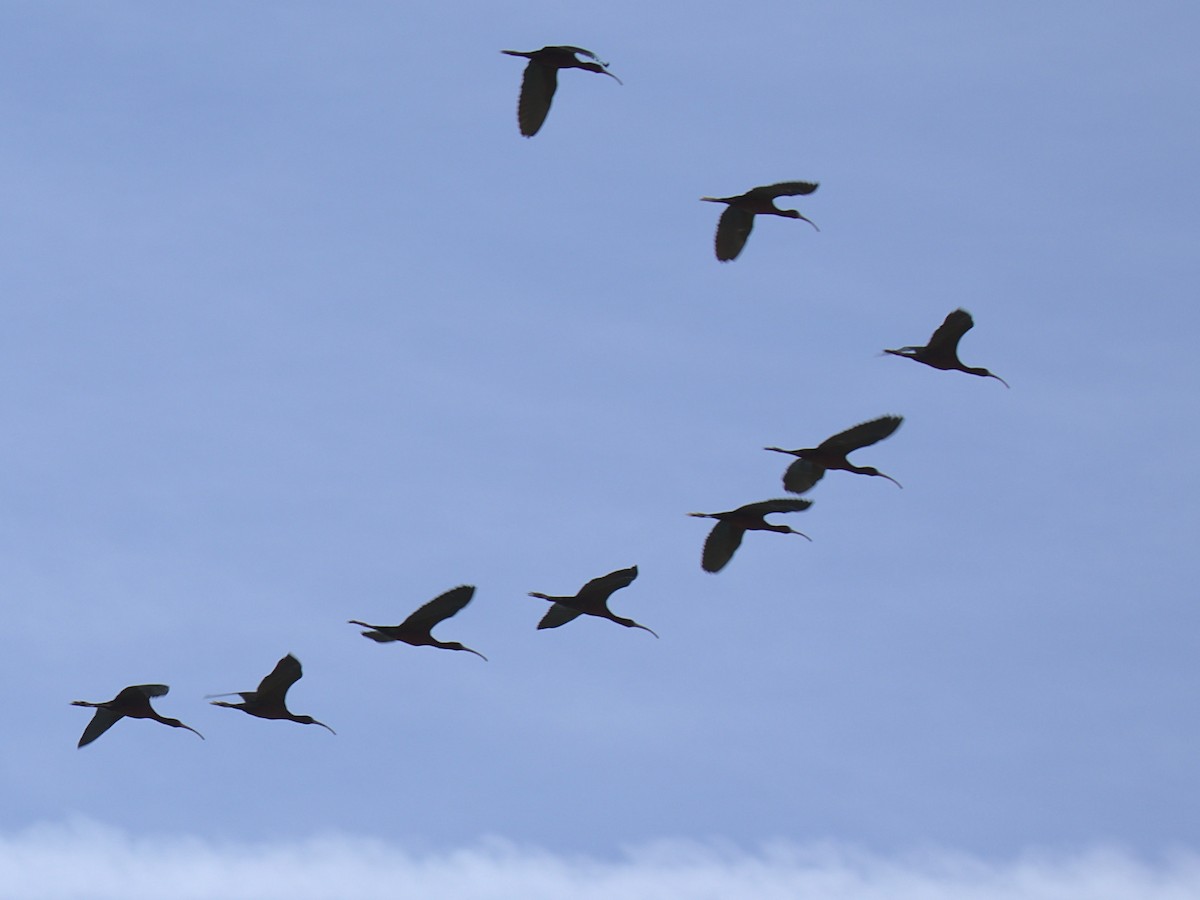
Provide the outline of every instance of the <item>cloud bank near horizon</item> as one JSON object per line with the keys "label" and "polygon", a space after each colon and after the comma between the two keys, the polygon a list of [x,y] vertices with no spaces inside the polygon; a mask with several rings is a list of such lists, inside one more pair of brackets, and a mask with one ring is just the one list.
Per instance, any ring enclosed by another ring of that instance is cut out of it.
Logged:
{"label": "cloud bank near horizon", "polygon": [[240,900],[322,900],[351,897],[361,900],[675,900],[1079,900],[1188,900],[1200,896],[1200,853],[1182,850],[1151,863],[1116,848],[1098,848],[1072,855],[1027,854],[1013,861],[993,862],[951,851],[928,851],[891,856],[866,853],[842,845],[775,842],[754,852],[695,842],[661,842],[629,849],[617,860],[560,855],[495,839],[457,850],[418,854],[382,840],[341,835],[294,841],[241,845],[184,837],[139,838],[96,823],[78,822],[62,825],[42,825],[0,837],[0,897],[27,900],[83,898],[90,900]]}

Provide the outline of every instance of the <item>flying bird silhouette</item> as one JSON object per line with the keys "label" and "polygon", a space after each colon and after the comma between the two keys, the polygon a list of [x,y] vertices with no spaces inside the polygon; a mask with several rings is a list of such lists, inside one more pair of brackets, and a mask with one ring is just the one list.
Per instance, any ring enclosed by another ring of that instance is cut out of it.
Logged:
{"label": "flying bird silhouette", "polygon": [[815,448],[788,450],[777,447],[768,447],[764,449],[792,455],[799,458],[784,472],[783,481],[785,489],[793,493],[802,494],[812,488],[823,476],[826,470],[842,470],[860,474],[882,477],[901,487],[896,480],[872,467],[860,467],[848,462],[847,455],[858,449],[874,444],[892,434],[904,420],[898,416],[885,416],[855,426],[829,438]]}
{"label": "flying bird silhouette", "polygon": [[554,596],[533,592],[528,595],[554,603],[537,626],[539,630],[558,627],[584,614],[605,618],[627,627],[645,630],[658,637],[653,630],[630,619],[615,615],[608,607],[608,599],[616,590],[626,587],[634,581],[638,574],[637,566],[615,571],[587,582],[576,595],[568,597]]}
{"label": "flying bird silhouette", "polygon": [[958,344],[964,334],[974,326],[973,318],[967,310],[957,309],[947,315],[943,323],[934,332],[925,346],[908,346],[895,349],[884,349],[885,353],[911,359],[940,370],[956,370],[979,376],[994,378],[1009,388],[1008,382],[983,367],[970,367],[961,362],[957,354]]}
{"label": "flying bird silhouette", "polygon": [[818,183],[798,182],[786,182],[756,187],[741,195],[726,198],[702,197],[703,201],[724,203],[728,205],[719,220],[715,238],[715,249],[717,260],[724,262],[736,259],[741,252],[753,228],[755,216],[764,214],[804,220],[818,230],[816,224],[795,210],[784,210],[777,207],[774,202],[777,197],[812,194],[818,187]]}
{"label": "flying bird silhouette", "polygon": [[300,663],[293,655],[289,654],[278,661],[271,673],[264,677],[255,691],[207,695],[207,698],[238,695],[242,698],[242,703],[235,703],[213,700],[212,705],[241,710],[252,716],[274,720],[287,720],[303,724],[316,724],[334,733],[333,729],[307,715],[296,715],[288,710],[286,704],[286,693],[302,676],[302,668]]}
{"label": "flying bird silhouette", "polygon": [[719,520],[706,539],[702,556],[702,568],[709,573],[719,572],[729,562],[740,545],[746,531],[769,531],[787,534],[795,534],[812,541],[807,535],[781,524],[772,524],[765,521],[765,515],[806,510],[813,503],[809,499],[781,498],[748,504],[734,510],[716,513],[688,513],[689,516]]}
{"label": "flying bird silhouette", "polygon": [[[576,68],[609,76],[621,83],[620,79],[608,70],[608,64],[603,62],[593,53],[581,47],[565,46],[547,46],[535,51],[522,51],[502,50],[504,54],[525,58],[529,60],[524,72],[518,108],[518,120],[521,134],[529,138],[538,133],[548,114],[557,86],[557,74],[559,69]],[[586,57],[588,61],[580,61],[579,56]]]}
{"label": "flying bird silhouette", "polygon": [[151,707],[150,698],[166,695],[169,691],[169,686],[160,684],[131,685],[120,691],[116,697],[105,702],[72,701],[71,705],[94,708],[96,712],[81,737],[77,746],[82,747],[94,741],[123,717],[149,719],[177,728],[184,728],[204,738],[199,732],[176,719],[162,716]]}
{"label": "flying bird silhouette", "polygon": [[400,641],[415,646],[429,646],[472,653],[486,660],[484,655],[457,642],[443,642],[433,637],[431,633],[433,627],[456,614],[470,602],[475,591],[475,586],[463,585],[446,592],[423,605],[397,626],[372,625],[358,620],[349,620],[349,624],[355,624],[372,630],[362,632],[363,636],[380,643]]}

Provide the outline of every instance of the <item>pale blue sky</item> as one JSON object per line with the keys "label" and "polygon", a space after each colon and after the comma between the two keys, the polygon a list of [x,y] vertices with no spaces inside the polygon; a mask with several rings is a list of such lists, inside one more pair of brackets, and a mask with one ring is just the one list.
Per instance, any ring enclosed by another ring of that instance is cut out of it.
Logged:
{"label": "pale blue sky", "polygon": [[[1200,613],[1195,596],[1196,393],[1199,13],[1174,3],[615,3],[602,4],[12,3],[0,8],[0,298],[0,459],[3,468],[0,677],[9,689],[0,834],[86,819],[131,835],[258,843],[346,833],[440,854],[491,837],[600,858],[651,840],[838,842],[884,854],[933,845],[986,858],[1114,844],[1144,854],[1198,846]],[[781,495],[785,459],[762,446],[804,446],[888,412],[906,417],[896,435],[858,455],[904,484],[831,472],[789,522],[815,541],[752,533],[727,569],[714,577],[698,567],[708,524],[684,516]],[[520,138],[514,111],[524,62],[498,53],[563,43],[593,48],[625,83],[568,70],[541,134]],[[792,204],[819,224],[761,220],[739,260],[718,265],[711,248],[719,207],[697,201],[787,179],[822,184]],[[474,602],[437,632],[491,658],[368,642],[345,619],[396,623],[424,601],[462,582],[479,586]],[[537,633],[544,604],[526,593],[570,594],[589,578],[636,563],[642,575],[611,604],[663,638],[589,619]],[[306,667],[290,703],[339,732],[264,721],[206,705],[203,694],[251,688],[288,651]],[[131,721],[76,751],[88,714],[67,705],[144,681],[172,685],[156,705],[208,737]],[[961,354],[1013,386],[879,356],[881,348],[920,343],[957,306],[976,317]]]}

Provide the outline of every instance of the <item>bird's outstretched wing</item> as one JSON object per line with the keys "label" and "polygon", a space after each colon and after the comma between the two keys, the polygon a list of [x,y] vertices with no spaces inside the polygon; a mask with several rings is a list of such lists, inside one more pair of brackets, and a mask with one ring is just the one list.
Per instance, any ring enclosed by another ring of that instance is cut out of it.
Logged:
{"label": "bird's outstretched wing", "polygon": [[582,615],[581,611],[565,606],[560,603],[554,603],[540,621],[537,627],[539,630],[558,627]]}
{"label": "bird's outstretched wing", "polygon": [[715,573],[720,571],[730,560],[742,542],[745,530],[739,526],[723,521],[718,521],[706,539],[702,555],[702,567],[706,572]]}
{"label": "bird's outstretched wing", "polygon": [[957,309],[947,315],[943,323],[934,332],[928,342],[926,350],[955,354],[959,342],[963,335],[973,327],[973,318],[968,312],[962,309]]}
{"label": "bird's outstretched wing", "polygon": [[799,495],[805,493],[821,480],[825,473],[825,468],[803,459],[797,459],[786,469],[782,479],[785,490]]}
{"label": "bird's outstretched wing", "polygon": [[282,700],[291,686],[302,677],[302,668],[300,663],[293,655],[288,654],[277,663],[272,672],[262,679],[255,693],[257,697],[264,699],[275,698]]}
{"label": "bird's outstretched wing", "polygon": [[120,713],[116,713],[104,708],[97,708],[94,715],[79,740],[77,747],[82,747],[94,741],[124,716]]}
{"label": "bird's outstretched wing", "polygon": [[812,500],[793,498],[777,498],[748,504],[738,508],[736,512],[754,516],[765,516],[774,513],[781,513],[807,510],[812,504]]}
{"label": "bird's outstretched wing", "polygon": [[567,53],[571,53],[585,57],[594,61],[607,68],[608,64],[602,60],[594,53],[583,48],[566,45],[557,45],[544,48],[544,50],[562,51]]}
{"label": "bird's outstretched wing", "polygon": [[715,250],[717,259],[722,262],[735,260],[744,247],[754,225],[754,214],[734,205],[729,205],[720,217],[715,237]]}
{"label": "bird's outstretched wing", "polygon": [[784,182],[771,185],[757,187],[748,192],[746,196],[769,198],[812,194],[818,187],[818,183],[798,182]]}
{"label": "bird's outstretched wing", "polygon": [[637,565],[628,568],[617,570],[589,581],[581,588],[577,595],[580,601],[605,601],[616,590],[626,587],[636,579],[638,574]]}
{"label": "bird's outstretched wing", "polygon": [[518,119],[520,131],[523,136],[532,137],[540,130],[548,114],[557,86],[557,69],[531,60],[526,67],[524,72],[518,108]]}
{"label": "bird's outstretched wing", "polygon": [[363,636],[371,639],[377,642],[383,643],[390,642],[394,642],[399,639],[395,637],[377,630],[371,630],[360,632]]}
{"label": "bird's outstretched wing", "polygon": [[152,698],[166,695],[169,691],[169,686],[161,684],[132,685],[122,690],[122,691],[115,700],[120,700],[122,695],[124,695],[128,692],[136,692],[146,698]]}
{"label": "bird's outstretched wing", "polygon": [[900,416],[885,416],[874,420],[864,422],[831,437],[821,443],[817,449],[824,451],[831,451],[843,454],[871,445],[891,435],[904,420]]}
{"label": "bird's outstretched wing", "polygon": [[453,616],[470,602],[475,591],[475,587],[470,585],[462,585],[446,592],[421,606],[400,624],[400,629],[413,629],[427,630],[444,620]]}

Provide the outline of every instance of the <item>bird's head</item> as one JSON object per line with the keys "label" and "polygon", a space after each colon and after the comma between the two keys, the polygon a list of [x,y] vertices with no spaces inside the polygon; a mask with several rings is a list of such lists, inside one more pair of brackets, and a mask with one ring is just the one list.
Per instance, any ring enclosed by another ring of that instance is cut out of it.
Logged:
{"label": "bird's head", "polygon": [[487,661],[487,657],[480,653],[458,642],[449,642],[441,645],[446,649],[469,652]]}
{"label": "bird's head", "polygon": [[657,638],[659,638],[656,632],[646,626],[640,624],[633,620],[620,617],[614,617],[614,621],[627,627],[636,628],[647,631]]}
{"label": "bird's head", "polygon": [[966,370],[972,374],[993,378],[1001,382],[1006,388],[1010,387],[1006,381],[999,376],[992,373],[986,368],[970,368]]}
{"label": "bird's head", "polygon": [[577,67],[589,71],[607,75],[623,85],[623,82],[603,65],[589,62],[590,63],[580,63]]}
{"label": "bird's head", "polygon": [[195,734],[203,740],[204,740],[204,736],[197,730],[188,726],[177,719],[163,717],[160,721],[173,727],[186,729]]}
{"label": "bird's head", "polygon": [[329,730],[332,734],[336,734],[333,729],[321,722],[308,715],[298,715],[294,717],[293,721],[302,724],[314,724]]}
{"label": "bird's head", "polygon": [[892,477],[881,472],[873,467],[863,467],[857,470],[859,474],[864,474],[872,476],[882,477],[890,481],[898,487],[902,488],[902,485]]}
{"label": "bird's head", "polygon": [[815,230],[820,231],[819,227],[814,222],[803,215],[796,210],[781,210],[780,215],[791,218],[798,219],[808,222]]}

